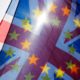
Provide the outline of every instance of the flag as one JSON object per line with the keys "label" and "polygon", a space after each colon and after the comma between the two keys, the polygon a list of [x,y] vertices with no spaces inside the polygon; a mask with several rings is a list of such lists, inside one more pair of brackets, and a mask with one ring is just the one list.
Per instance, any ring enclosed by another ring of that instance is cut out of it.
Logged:
{"label": "flag", "polygon": [[5,14],[8,9],[9,6],[11,2],[11,0],[6,0],[8,1],[2,0],[0,3],[0,24]]}
{"label": "flag", "polygon": [[80,39],[80,35],[79,37],[80,31],[80,18],[79,11],[77,15],[76,12],[77,8],[79,10],[76,3],[75,2],[74,4],[75,0],[69,0],[71,1],[65,0],[34,0],[19,0],[19,4],[16,10],[16,12],[8,34],[6,38],[5,43],[1,52],[0,63],[1,61],[0,78],[3,80],[79,80],[80,78],[80,45],[79,47]]}
{"label": "flag", "polygon": [[[8,10],[7,11],[7,12],[4,17],[0,25],[0,31],[1,29],[0,34],[0,52],[2,48],[7,35],[9,29],[13,19],[17,5],[18,5],[19,0],[16,0],[16,3],[15,0],[13,0],[11,3],[11,4]],[[12,10],[12,8],[13,8],[13,9]]]}

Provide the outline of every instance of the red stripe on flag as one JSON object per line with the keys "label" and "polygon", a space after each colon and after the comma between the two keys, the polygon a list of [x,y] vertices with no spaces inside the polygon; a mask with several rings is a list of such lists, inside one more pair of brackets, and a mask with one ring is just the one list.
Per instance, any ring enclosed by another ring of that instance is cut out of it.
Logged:
{"label": "red stripe on flag", "polygon": [[4,20],[0,26],[0,42],[4,43],[5,40],[10,27],[10,23],[6,21],[5,22]]}

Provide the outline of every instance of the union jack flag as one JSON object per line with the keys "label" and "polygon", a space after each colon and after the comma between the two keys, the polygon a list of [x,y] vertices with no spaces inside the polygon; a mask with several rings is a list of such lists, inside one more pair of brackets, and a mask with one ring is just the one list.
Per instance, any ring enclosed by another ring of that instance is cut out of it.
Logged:
{"label": "union jack flag", "polygon": [[6,39],[2,51],[1,49],[0,58],[0,79],[3,80],[80,80],[80,13],[80,0],[19,0],[19,2],[13,21],[10,27],[10,29]]}

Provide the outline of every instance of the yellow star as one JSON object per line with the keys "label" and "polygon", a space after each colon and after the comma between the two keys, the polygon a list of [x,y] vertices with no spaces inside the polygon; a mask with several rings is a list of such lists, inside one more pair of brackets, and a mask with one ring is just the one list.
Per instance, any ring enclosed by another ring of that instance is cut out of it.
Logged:
{"label": "yellow star", "polygon": [[29,64],[32,64],[36,65],[38,60],[40,59],[33,54],[34,55],[30,56],[28,60],[29,60]]}
{"label": "yellow star", "polygon": [[14,53],[13,49],[11,48],[9,48],[6,52],[5,50],[6,56],[8,56],[12,57]]}
{"label": "yellow star", "polygon": [[13,67],[11,68],[17,71],[18,71],[19,67],[19,65],[17,64],[11,65]]}
{"label": "yellow star", "polygon": [[32,27],[30,23],[29,24],[29,20],[24,19],[23,21],[22,19],[22,25],[24,30],[27,31],[31,31],[32,29]]}
{"label": "yellow star", "polygon": [[13,40],[18,40],[18,37],[21,35],[19,34],[15,31],[13,31],[13,32],[8,35],[10,35],[10,39]]}
{"label": "yellow star", "polygon": [[57,5],[55,4],[51,4],[50,11],[54,13],[56,12]]}
{"label": "yellow star", "polygon": [[25,23],[29,23],[29,20],[27,19],[23,19],[22,21],[22,25],[27,24]]}
{"label": "yellow star", "polygon": [[73,21],[75,25],[79,28],[80,28],[80,19],[76,18],[77,19],[73,19],[75,20]]}
{"label": "yellow star", "polygon": [[25,42],[21,42],[22,48],[22,49],[26,49],[29,50],[31,43],[27,40],[23,41]]}
{"label": "yellow star", "polygon": [[64,16],[68,16],[70,14],[70,10],[66,5],[63,9],[62,7],[63,15]]}
{"label": "yellow star", "polygon": [[50,69],[51,68],[47,66],[47,63],[46,65],[41,67],[42,71],[42,73],[44,73],[48,74],[48,72]]}
{"label": "yellow star", "polygon": [[72,68],[75,64],[72,63],[72,61],[70,61],[66,63],[67,67],[67,69],[72,69]]}
{"label": "yellow star", "polygon": [[76,66],[78,65],[74,64],[71,69],[71,73],[76,73],[77,74],[79,69],[80,68]]}
{"label": "yellow star", "polygon": [[64,75],[64,71],[63,71],[60,69],[59,68],[56,72],[56,77],[58,78],[62,78]]}
{"label": "yellow star", "polygon": [[38,17],[39,16],[41,15],[41,10],[38,8],[33,11],[34,15]]}

